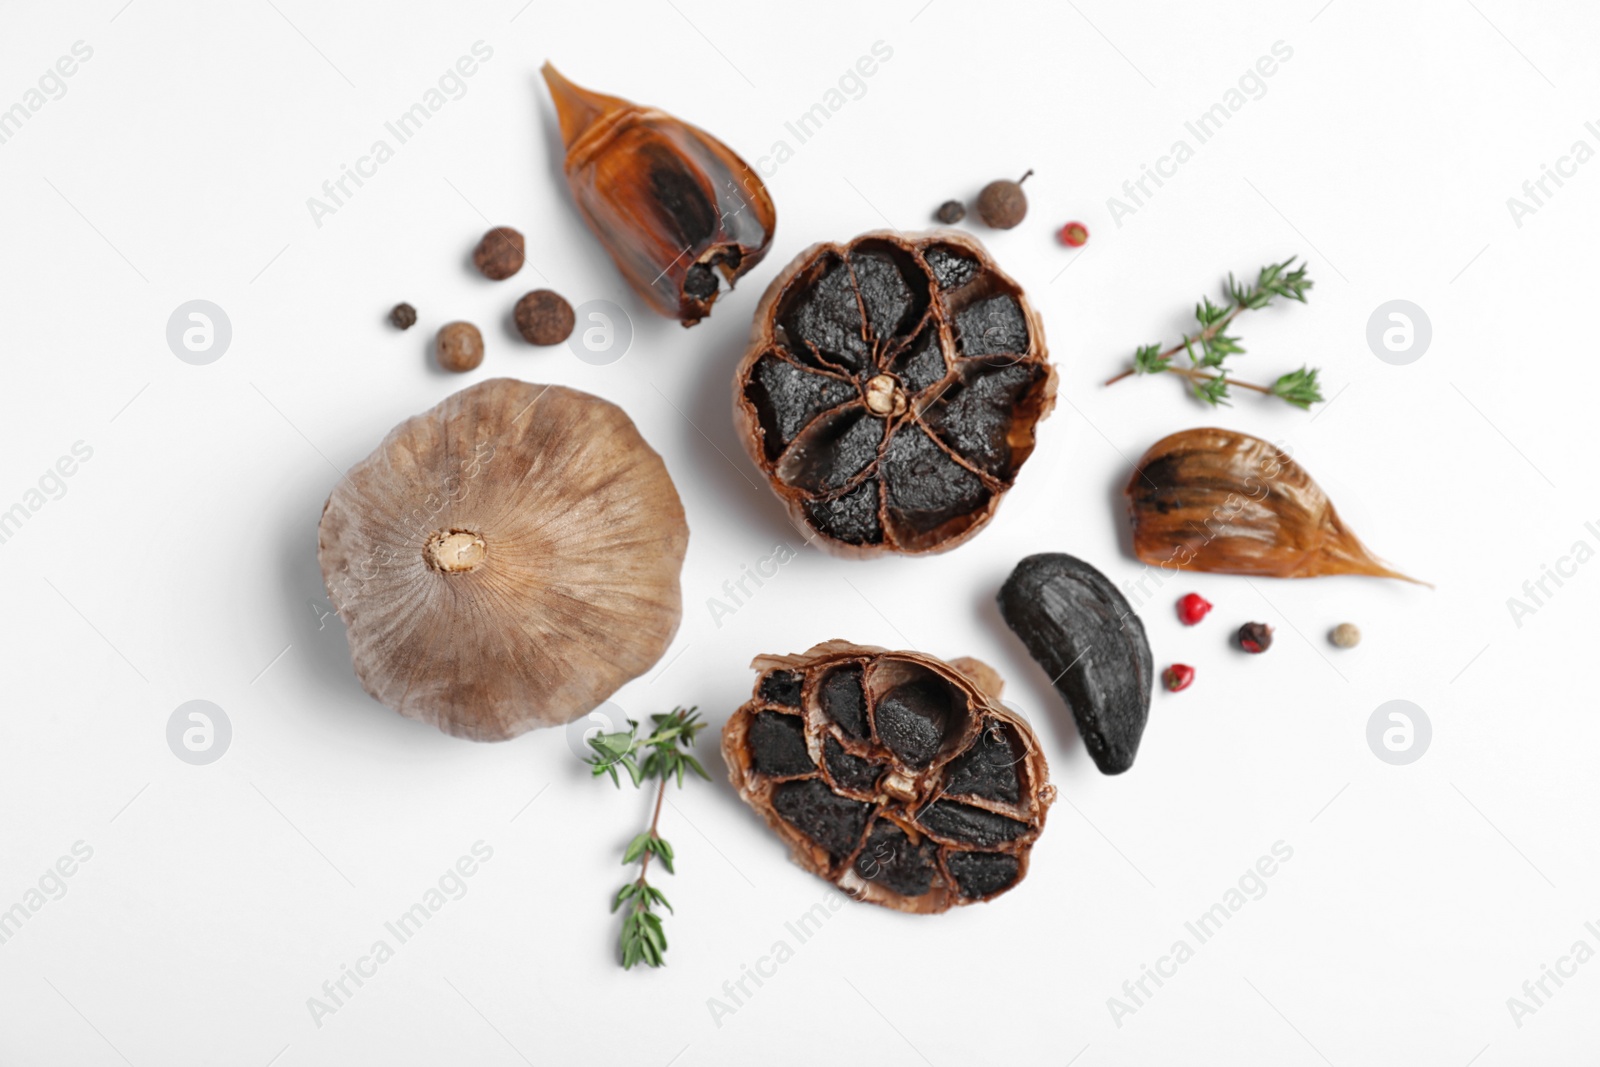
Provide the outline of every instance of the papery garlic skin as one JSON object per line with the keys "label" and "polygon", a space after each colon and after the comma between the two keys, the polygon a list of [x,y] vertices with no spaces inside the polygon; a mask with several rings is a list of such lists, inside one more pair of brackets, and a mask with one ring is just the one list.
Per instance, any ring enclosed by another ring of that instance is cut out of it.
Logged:
{"label": "papery garlic skin", "polygon": [[1305,469],[1276,445],[1244,433],[1216,428],[1196,428],[1172,434],[1152,445],[1138,463],[1125,488],[1136,557],[1153,566],[1252,576],[1296,578],[1349,574],[1417,581],[1383,564],[1345,525],[1327,496]]}

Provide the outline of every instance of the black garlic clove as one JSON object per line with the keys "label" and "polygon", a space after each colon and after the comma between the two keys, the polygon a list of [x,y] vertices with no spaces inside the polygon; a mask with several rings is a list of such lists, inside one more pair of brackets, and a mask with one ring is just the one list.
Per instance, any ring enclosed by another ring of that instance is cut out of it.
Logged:
{"label": "black garlic clove", "polygon": [[1072,712],[1088,752],[1103,774],[1120,774],[1132,766],[1147,721],[1154,675],[1153,657],[1141,622],[1125,599],[1100,571],[1076,558],[1059,552],[1029,556],[1020,562],[999,591],[1000,614],[1052,680]]}

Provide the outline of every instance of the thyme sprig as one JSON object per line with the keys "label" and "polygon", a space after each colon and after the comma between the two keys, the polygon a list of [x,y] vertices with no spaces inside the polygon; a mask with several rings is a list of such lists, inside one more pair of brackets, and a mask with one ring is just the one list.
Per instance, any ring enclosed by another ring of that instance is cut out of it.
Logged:
{"label": "thyme sprig", "polygon": [[[1228,302],[1219,307],[1207,295],[1194,309],[1199,328],[1195,333],[1184,335],[1180,343],[1164,349],[1157,343],[1136,348],[1133,366],[1105,382],[1106,386],[1136,374],[1172,373],[1186,379],[1195,397],[1213,406],[1229,404],[1229,388],[1237,387],[1277,397],[1303,410],[1322,400],[1317,370],[1304,368],[1280,376],[1270,387],[1228,377],[1224,365],[1230,356],[1246,353],[1237,336],[1230,336],[1224,331],[1243,311],[1263,309],[1280,297],[1306,304],[1305,293],[1315,284],[1306,275],[1305,265],[1292,269],[1296,256],[1285,261],[1262,267],[1254,284],[1247,287],[1229,274],[1227,285]],[[1173,365],[1180,352],[1188,358],[1188,366]]]}
{"label": "thyme sprig", "polygon": [[588,740],[595,753],[587,760],[595,777],[608,774],[620,790],[619,766],[626,771],[635,787],[652,778],[660,780],[649,828],[633,837],[621,858],[624,866],[639,863],[638,877],[620,887],[611,904],[612,913],[625,908],[619,943],[622,967],[629,970],[638,962],[655,968],[663,965],[667,944],[658,907],[674,910],[663,893],[648,882],[647,875],[651,859],[656,857],[668,874],[674,873],[674,852],[669,842],[657,832],[668,780],[675,779],[680,790],[687,771],[709,780],[709,775],[688,749],[694,745],[696,735],[708,724],[698,719],[695,708],[679,709],[665,715],[651,715],[651,730],[644,738],[639,736],[640,723],[630,719],[628,731],[600,734]]}

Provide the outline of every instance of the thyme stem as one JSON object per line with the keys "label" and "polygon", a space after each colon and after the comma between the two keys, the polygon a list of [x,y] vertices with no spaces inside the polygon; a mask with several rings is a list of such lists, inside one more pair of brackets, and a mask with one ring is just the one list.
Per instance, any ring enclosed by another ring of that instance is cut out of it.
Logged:
{"label": "thyme stem", "polygon": [[[1163,349],[1158,344],[1138,347],[1132,366],[1104,382],[1107,387],[1136,374],[1170,372],[1186,379],[1195,397],[1214,406],[1227,403],[1228,389],[1235,386],[1279,398],[1304,410],[1322,400],[1317,370],[1305,368],[1282,375],[1269,386],[1242,381],[1225,375],[1224,364],[1230,356],[1244,352],[1237,339],[1222,332],[1244,311],[1268,307],[1276,296],[1305,303],[1305,292],[1314,286],[1303,267],[1291,271],[1294,258],[1261,268],[1255,285],[1246,288],[1229,275],[1227,287],[1229,302],[1220,307],[1204,296],[1194,311],[1201,328],[1196,333],[1184,335],[1178,344]],[[1188,355],[1189,367],[1175,367],[1170,364],[1181,353]],[[1206,369],[1215,369],[1215,374],[1202,373]]]}
{"label": "thyme stem", "polygon": [[1215,381],[1220,380],[1230,386],[1235,386],[1268,395],[1275,395],[1273,388],[1220,375],[1208,375],[1191,368],[1166,367],[1166,371],[1184,377],[1192,382],[1199,381]]}
{"label": "thyme stem", "polygon": [[[666,790],[667,780],[664,776],[660,782],[648,833],[651,840],[660,840],[658,826]],[[647,848],[642,857],[639,875],[635,883],[643,888],[647,883],[646,876],[653,850]],[[641,910],[645,907],[643,901],[636,898],[635,910]]]}

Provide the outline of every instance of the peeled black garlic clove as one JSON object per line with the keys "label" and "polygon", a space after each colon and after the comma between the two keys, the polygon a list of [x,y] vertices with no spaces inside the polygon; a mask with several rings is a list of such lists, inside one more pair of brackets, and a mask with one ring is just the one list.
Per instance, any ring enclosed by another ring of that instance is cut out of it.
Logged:
{"label": "peeled black garlic clove", "polygon": [[620,407],[568,388],[495,378],[456,393],[429,411],[401,423],[335,486],[325,506],[318,531],[319,559],[329,597],[346,626],[356,675],[372,697],[402,714],[474,740],[503,740],[535,727],[559,725],[581,717],[658,660],[671,641],[681,618],[680,572],[689,538],[682,505],[665,466]]}
{"label": "peeled black garlic clove", "polygon": [[1141,621],[1121,594],[1100,571],[1070,555],[1047,552],[1022,559],[1002,587],[998,597],[1002,617],[1053,681],[1072,713],[1086,748],[1101,772],[1116,775],[1131,768],[1147,721],[1154,676],[1152,655]]}
{"label": "peeled black garlic clove", "polygon": [[709,314],[724,279],[729,288],[766,255],[776,224],[775,207],[758,173],[717,138],[664,112],[575,86],[547,63],[541,69],[555,104],[566,149],[565,172],[578,210],[635,291],[657,311],[690,327]]}
{"label": "peeled black garlic clove", "polygon": [[1324,492],[1301,466],[1275,445],[1244,433],[1203,427],[1172,434],[1153,445],[1140,460],[1126,487],[1136,556],[1147,564],[1220,573],[1296,578],[1346,574],[1387,577],[1416,582],[1379,561],[1344,524]]}
{"label": "peeled black garlic clove", "polygon": [[951,230],[912,234],[878,230],[842,244],[820,243],[802,252],[770,285],[757,311],[749,348],[734,377],[735,422],[747,451],[809,539],[833,554],[857,557],[889,552],[912,554],[941,552],[962,543],[987,524],[1035,447],[1037,425],[1053,408],[1056,386],[1040,320],[1019,285],[999,270],[977,239]]}
{"label": "peeled black garlic clove", "polygon": [[790,847],[794,861],[860,900],[913,913],[935,913],[996,897],[1021,881],[1054,795],[1044,757],[1027,722],[999,704],[1000,676],[979,661],[963,658],[948,663],[916,652],[896,652],[834,640],[799,655],[758,657],[752,665],[760,673],[752,699],[735,712],[723,730],[723,754],[735,789]]}

